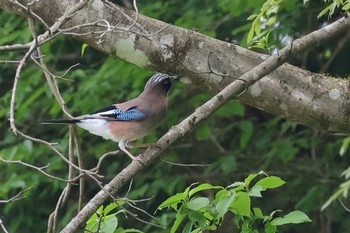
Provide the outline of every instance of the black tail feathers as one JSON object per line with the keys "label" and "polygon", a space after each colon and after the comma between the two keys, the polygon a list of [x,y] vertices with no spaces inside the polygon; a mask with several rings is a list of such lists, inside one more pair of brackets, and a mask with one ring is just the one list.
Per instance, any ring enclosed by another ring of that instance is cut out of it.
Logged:
{"label": "black tail feathers", "polygon": [[73,124],[78,123],[81,121],[77,119],[58,119],[56,120],[39,120],[38,122],[42,124]]}

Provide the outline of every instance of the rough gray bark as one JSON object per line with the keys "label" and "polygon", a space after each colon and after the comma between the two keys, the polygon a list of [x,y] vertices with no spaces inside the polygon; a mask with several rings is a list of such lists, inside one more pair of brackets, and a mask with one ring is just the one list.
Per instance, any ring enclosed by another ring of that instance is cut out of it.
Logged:
{"label": "rough gray bark", "polygon": [[[97,34],[91,35],[75,35],[76,38],[106,53],[115,55],[141,67],[177,74],[181,77],[187,77],[186,81],[210,91],[217,92],[222,89],[234,80],[266,59],[266,55],[259,54],[229,43],[217,40],[187,29],[180,28],[172,25],[140,15],[135,23],[135,12],[124,9],[107,1],[91,0],[88,4],[64,24],[65,29],[86,23],[104,20],[119,28],[105,34],[102,42],[98,43]],[[285,64],[256,83],[243,95],[239,98],[242,102],[271,113],[323,131],[349,133],[350,118],[349,81],[309,72],[288,64]],[[30,8],[49,25],[53,24],[57,18],[63,15],[67,7],[73,4],[70,0],[55,1],[51,0],[35,1]],[[6,0],[0,0],[0,7],[24,15],[28,13],[24,10],[19,11],[17,6]],[[106,28],[96,26],[76,29],[75,33],[82,32],[100,31]],[[350,18],[344,18],[344,28],[350,29]],[[30,0],[20,0],[25,7]]]}

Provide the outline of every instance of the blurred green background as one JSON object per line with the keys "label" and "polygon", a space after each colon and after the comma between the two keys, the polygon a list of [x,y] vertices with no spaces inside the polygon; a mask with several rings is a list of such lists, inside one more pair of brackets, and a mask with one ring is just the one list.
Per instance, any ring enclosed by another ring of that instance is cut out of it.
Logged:
{"label": "blurred green background", "polygon": [[[339,203],[335,202],[324,211],[320,211],[321,207],[344,180],[340,174],[350,165],[349,152],[339,156],[344,137],[326,134],[268,114],[232,100],[207,120],[194,128],[190,133],[166,150],[161,158],[170,162],[212,164],[208,167],[183,167],[171,165],[158,159],[136,176],[128,197],[132,199],[153,198],[137,205],[153,214],[161,202],[195,182],[207,182],[224,186],[243,179],[250,173],[263,170],[270,175],[277,175],[286,181],[286,185],[274,191],[266,193],[263,202],[258,204],[267,212],[279,209],[286,211],[300,209],[309,215],[313,223],[282,227],[280,232],[346,232],[350,228],[349,215]],[[69,80],[58,79],[59,87],[70,111],[75,115],[93,112],[97,109],[135,97],[142,91],[145,83],[154,71],[144,70],[88,47],[81,58],[81,43],[68,36],[60,36],[42,47],[50,70],[57,75],[62,75],[71,65],[80,64],[64,77]],[[247,19],[252,13],[258,13],[264,1],[260,0],[157,0],[138,2],[138,8],[142,14],[183,27],[197,30],[201,33],[246,47],[246,40],[251,24]],[[10,232],[46,232],[48,215],[53,211],[65,183],[51,179],[33,170],[19,165],[0,163],[0,199],[8,199],[23,189],[33,186],[20,201],[0,205],[0,217]],[[65,118],[62,111],[52,95],[41,70],[30,61],[22,72],[17,92],[16,105],[17,127],[26,134],[53,142],[60,142],[56,147],[66,155],[68,147],[68,127],[37,124],[38,119]],[[0,63],[0,96],[0,157],[10,160],[20,160],[38,166],[50,165],[45,171],[66,179],[68,166],[46,146],[15,136],[9,128],[8,116],[12,87],[17,65]],[[341,12],[336,12],[331,19],[324,17],[317,19],[317,15],[326,7],[324,1],[311,1],[305,5],[299,0],[289,0],[282,3],[277,12],[271,14],[265,29],[275,28],[270,34],[268,44],[281,48],[288,41],[317,29],[338,17]],[[291,63],[313,72],[323,72],[335,76],[343,76],[350,73],[349,59],[350,44],[347,40],[336,54],[340,42],[336,39],[328,43],[308,51],[293,59]],[[181,83],[176,83],[170,92],[168,113],[166,119],[155,133],[145,138],[144,142],[154,142],[172,126],[179,122],[213,95]],[[31,37],[25,18],[0,10],[0,45],[30,42]],[[86,131],[78,129],[86,168],[94,167],[100,156],[105,153],[117,149],[117,144],[90,134]],[[131,160],[123,154],[118,154],[107,159],[102,165],[101,172],[105,177],[105,183],[124,168]],[[74,185],[67,205],[59,212],[59,229],[76,213],[79,187]],[[127,218],[121,217],[120,223],[123,228],[135,228],[148,232],[168,232],[137,221],[131,217]],[[166,211],[157,211],[158,221],[139,213],[142,218],[160,224],[168,225],[173,222],[174,214]],[[93,180],[87,179],[84,201],[88,201],[100,189]],[[0,52],[0,60],[20,60],[24,51]],[[237,232],[232,219],[227,218],[218,232]],[[127,7],[131,1],[113,1]],[[332,61],[329,66],[323,67],[332,56]],[[119,196],[124,195],[128,187],[124,187]]]}

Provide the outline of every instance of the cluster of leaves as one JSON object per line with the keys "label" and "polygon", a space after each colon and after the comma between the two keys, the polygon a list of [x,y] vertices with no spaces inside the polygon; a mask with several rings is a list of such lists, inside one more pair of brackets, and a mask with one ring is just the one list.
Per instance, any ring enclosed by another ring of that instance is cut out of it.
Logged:
{"label": "cluster of leaves", "polygon": [[[331,17],[335,12],[335,10],[341,8],[343,11],[348,12],[350,11],[350,1],[348,0],[324,0],[324,2],[329,3],[329,2],[331,3],[318,14],[318,18],[319,18],[327,14],[328,14],[328,17]],[[304,2],[308,2],[310,0],[304,0]]]}
{"label": "cluster of leaves", "polygon": [[[161,209],[170,207],[177,212],[175,221],[170,231],[172,233],[176,232],[184,221],[188,222],[182,229],[182,233],[193,233],[202,232],[206,230],[217,230],[226,215],[229,211],[235,215],[234,220],[236,224],[241,230],[242,233],[255,233],[259,232],[259,223],[261,222],[266,233],[276,233],[277,227],[285,224],[309,222],[311,221],[305,214],[300,211],[294,211],[284,216],[278,217],[273,216],[280,211],[274,211],[268,215],[264,215],[260,208],[252,206],[252,197],[262,198],[261,192],[282,186],[285,182],[277,176],[268,176],[259,180],[252,186],[252,182],[259,174],[263,174],[263,172],[258,173],[249,175],[243,182],[235,182],[227,187],[215,186],[207,183],[196,186],[192,185],[186,188],[184,192],[178,193],[165,200],[158,208]],[[216,191],[214,200],[210,201],[209,197],[198,196],[199,193],[205,191]]]}
{"label": "cluster of leaves", "polygon": [[[269,52],[274,48],[274,45],[268,45],[269,40],[269,36],[272,31],[271,27],[277,23],[277,19],[276,15],[278,11],[279,6],[282,0],[267,0],[262,6],[258,14],[253,14],[248,17],[248,20],[252,20],[252,25],[249,31],[247,38],[247,42],[250,48],[260,48],[265,50]],[[262,25],[262,20],[264,21]]]}
{"label": "cluster of leaves", "polygon": [[[282,211],[278,210],[273,211],[268,215],[264,215],[262,210],[258,207],[253,206],[252,202],[252,198],[262,198],[262,192],[271,189],[277,188],[285,184],[283,180],[276,176],[268,176],[263,172],[251,174],[242,182],[235,182],[227,187],[217,186],[207,183],[190,185],[183,192],[175,194],[167,199],[159,205],[158,209],[170,208],[176,211],[175,221],[169,232],[172,233],[178,232],[182,228],[182,233],[196,233],[208,230],[212,231],[218,230],[225,217],[230,213],[234,214],[234,221],[242,233],[258,233],[260,229],[264,229],[264,233],[273,233],[277,232],[277,227],[286,224],[296,224],[300,223],[311,222],[308,216],[302,212],[297,210],[281,216]],[[124,201],[117,201],[110,204],[105,207],[101,206],[89,219],[86,224],[85,232],[117,233],[136,232],[143,232],[136,229],[123,229],[118,226],[118,219],[117,215],[125,212],[120,207],[127,203]],[[212,193],[216,192],[212,201],[208,197],[198,194],[203,193]],[[257,181],[259,175],[265,176]]]}
{"label": "cluster of leaves", "polygon": [[105,207],[104,206],[100,206],[98,210],[90,217],[86,224],[85,231],[85,233],[95,232],[104,233],[141,233],[142,231],[135,229],[129,229],[125,230],[125,229],[119,227],[118,223],[118,219],[117,215],[121,215],[125,217],[127,217],[127,215],[125,215],[125,211],[120,208],[127,202],[123,201],[117,201],[112,203],[111,203]]}

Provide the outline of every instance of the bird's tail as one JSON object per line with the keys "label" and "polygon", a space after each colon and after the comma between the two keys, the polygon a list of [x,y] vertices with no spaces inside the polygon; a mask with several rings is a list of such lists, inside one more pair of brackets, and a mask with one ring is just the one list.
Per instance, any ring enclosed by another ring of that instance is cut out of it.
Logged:
{"label": "bird's tail", "polygon": [[44,124],[71,124],[78,123],[81,121],[77,119],[58,119],[56,120],[39,120],[39,123]]}

